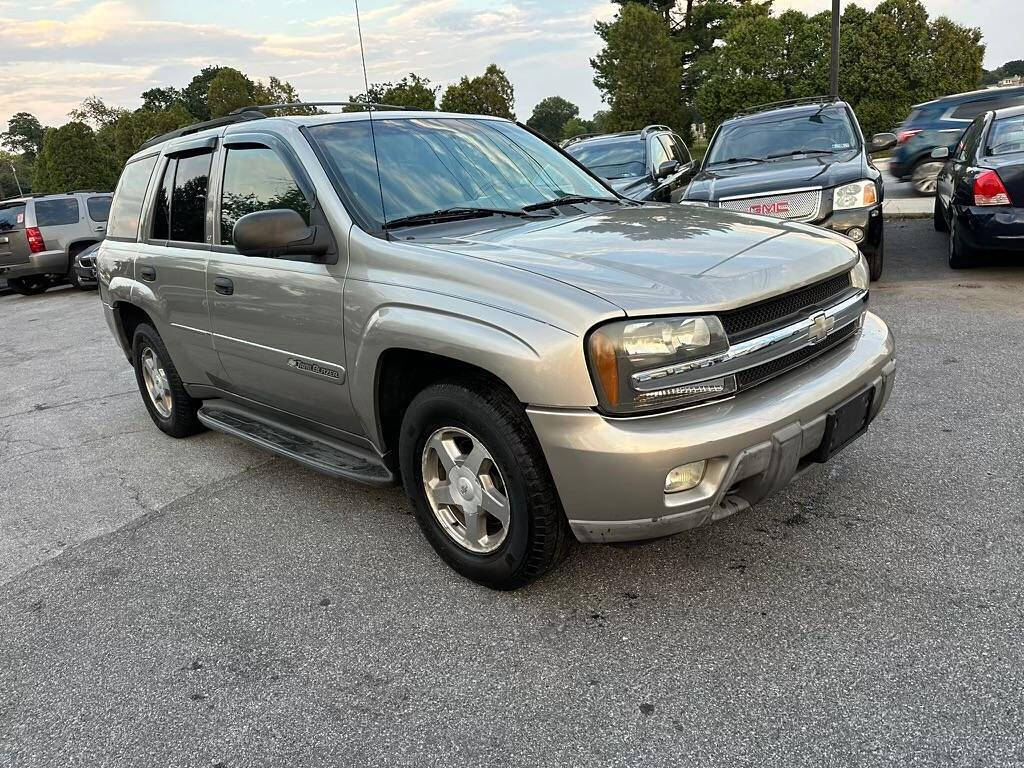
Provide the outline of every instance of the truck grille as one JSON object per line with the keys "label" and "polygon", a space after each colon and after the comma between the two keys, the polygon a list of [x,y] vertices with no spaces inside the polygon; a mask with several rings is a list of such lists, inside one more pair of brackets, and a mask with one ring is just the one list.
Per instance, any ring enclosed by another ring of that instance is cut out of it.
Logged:
{"label": "truck grille", "polygon": [[731,343],[760,335],[773,327],[780,327],[809,315],[820,308],[836,303],[836,299],[851,289],[850,276],[846,272],[783,295],[738,309],[717,313]]}
{"label": "truck grille", "polygon": [[812,220],[818,216],[821,199],[821,190],[810,190],[808,191],[780,192],[764,195],[721,200],[719,206],[728,210],[770,216],[776,218],[791,220]]}
{"label": "truck grille", "polygon": [[834,349],[853,336],[858,327],[858,323],[854,322],[849,324],[833,333],[824,341],[818,345],[806,347],[797,351],[755,367],[741,371],[736,375],[737,391],[741,391],[760,384],[789,370],[805,363],[829,350]]}

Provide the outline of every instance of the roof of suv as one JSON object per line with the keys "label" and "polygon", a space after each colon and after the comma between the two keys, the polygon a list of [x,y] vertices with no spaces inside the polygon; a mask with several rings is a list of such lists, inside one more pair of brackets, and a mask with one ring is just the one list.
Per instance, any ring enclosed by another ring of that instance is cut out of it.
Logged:
{"label": "roof of suv", "polygon": [[979,97],[1002,93],[1024,93],[1024,85],[1016,86],[1002,86],[989,88],[985,88],[972,91],[949,95],[928,101],[912,105],[912,109],[939,104],[956,104],[960,102],[970,101]]}
{"label": "roof of suv", "polygon": [[722,125],[743,121],[759,119],[769,115],[773,116],[782,114],[786,114],[796,117],[817,112],[826,107],[847,107],[847,102],[837,99],[833,100],[812,101],[798,100],[802,103],[780,103],[776,106],[771,104],[762,106],[766,108],[752,108],[748,111],[740,113],[723,121]]}
{"label": "roof of suv", "polygon": [[583,143],[598,143],[619,141],[632,138],[643,139],[652,134],[665,133],[672,133],[672,129],[665,125],[650,125],[643,129],[610,133],[583,134],[565,139],[560,145],[564,148]]}

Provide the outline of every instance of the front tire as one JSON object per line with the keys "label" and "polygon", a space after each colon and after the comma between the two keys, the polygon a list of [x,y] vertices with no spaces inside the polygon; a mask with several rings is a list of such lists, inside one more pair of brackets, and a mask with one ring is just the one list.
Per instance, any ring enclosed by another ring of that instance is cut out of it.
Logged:
{"label": "front tire", "polygon": [[883,272],[884,260],[884,233],[880,236],[878,245],[872,249],[865,249],[863,252],[869,266],[869,277],[872,282],[879,280]]}
{"label": "front tire", "polygon": [[534,580],[558,563],[568,551],[571,535],[554,484],[540,448],[522,406],[507,389],[490,381],[446,382],[430,386],[415,397],[404,414],[399,443],[399,457],[403,483],[420,526],[435,551],[458,573],[489,588],[504,590],[516,589]]}
{"label": "front tire", "polygon": [[937,177],[943,166],[943,163],[925,160],[919,163],[913,168],[911,176],[911,182],[914,189],[919,195],[926,196],[936,195],[937,185]]}
{"label": "front tire", "polygon": [[138,385],[145,405],[155,425],[165,433],[176,438],[182,438],[201,432],[204,428],[196,416],[201,401],[195,400],[188,395],[165,346],[157,331],[150,325],[143,323],[136,328],[133,339],[133,360]]}
{"label": "front tire", "polygon": [[20,278],[13,278],[8,281],[8,287],[16,293],[27,296],[38,295],[43,293],[53,284],[46,275],[35,275],[30,277]]}

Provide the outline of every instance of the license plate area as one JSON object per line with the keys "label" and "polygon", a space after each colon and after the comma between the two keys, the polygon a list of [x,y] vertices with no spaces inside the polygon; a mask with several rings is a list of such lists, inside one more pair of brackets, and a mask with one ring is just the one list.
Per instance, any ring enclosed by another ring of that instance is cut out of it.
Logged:
{"label": "license plate area", "polygon": [[822,442],[814,456],[815,461],[825,462],[852,442],[867,429],[870,406],[873,401],[875,389],[871,387],[854,396],[830,411],[827,417],[825,432]]}

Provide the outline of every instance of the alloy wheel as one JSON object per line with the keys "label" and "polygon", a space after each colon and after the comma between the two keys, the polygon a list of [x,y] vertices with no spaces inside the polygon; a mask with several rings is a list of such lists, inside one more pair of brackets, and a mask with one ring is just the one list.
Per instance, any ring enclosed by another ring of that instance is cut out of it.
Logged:
{"label": "alloy wheel", "polygon": [[937,177],[943,166],[941,163],[927,162],[919,164],[913,171],[912,182],[915,190],[922,195],[935,195],[937,187]]}
{"label": "alloy wheel", "polygon": [[170,418],[173,410],[173,397],[167,375],[155,351],[150,347],[146,347],[143,351],[141,357],[142,373],[148,394],[153,405],[159,415],[163,418]]}
{"label": "alloy wheel", "polygon": [[477,554],[488,554],[498,549],[507,537],[510,519],[508,493],[501,472],[492,455],[480,440],[463,429],[448,425],[437,430],[426,440],[422,453],[422,478],[425,495],[437,521],[446,534],[462,548]]}

